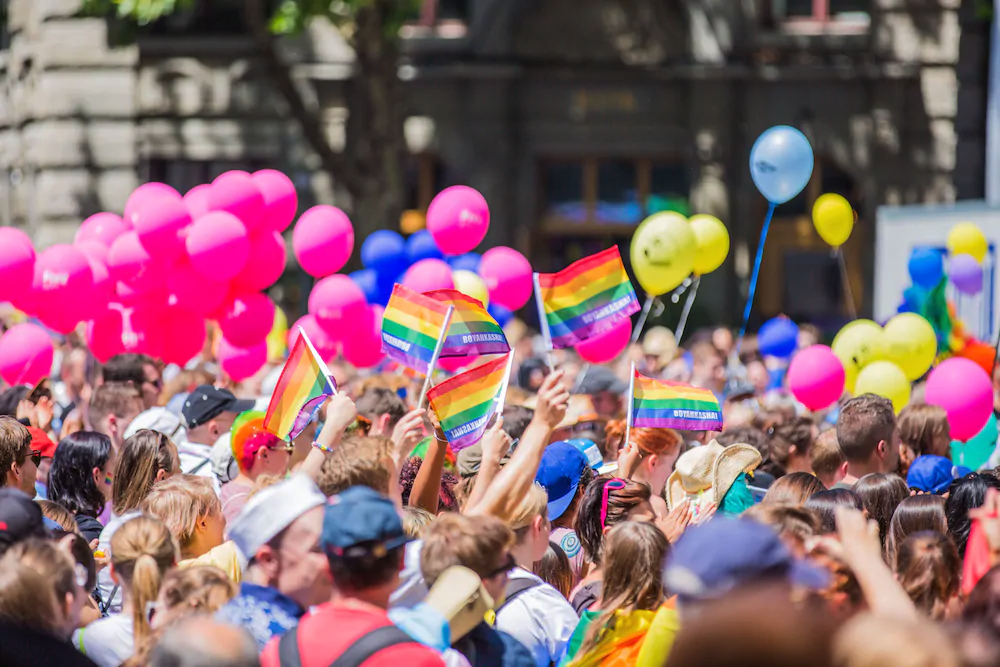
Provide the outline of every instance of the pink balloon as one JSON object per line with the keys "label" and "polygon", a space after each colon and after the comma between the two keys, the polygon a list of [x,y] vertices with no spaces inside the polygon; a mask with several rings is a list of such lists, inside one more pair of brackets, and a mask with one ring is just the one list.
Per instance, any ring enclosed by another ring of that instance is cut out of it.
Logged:
{"label": "pink balloon", "polygon": [[122,340],[125,352],[146,354],[156,358],[162,358],[165,336],[160,312],[151,305],[142,304],[124,309],[124,322]]}
{"label": "pink balloon", "polygon": [[169,308],[163,312],[162,320],[165,334],[162,341],[162,358],[164,362],[177,364],[182,367],[201,352],[204,346],[206,338],[206,326],[204,317],[179,308]]}
{"label": "pink balloon", "polygon": [[326,333],[313,315],[307,314],[293,324],[288,333],[287,340],[289,349],[293,348],[300,334],[300,328],[305,331],[306,335],[324,361],[330,361],[338,355],[338,343]]}
{"label": "pink balloon", "polygon": [[525,306],[531,297],[533,290],[532,267],[524,255],[513,249],[501,246],[486,251],[482,256],[479,273],[488,290],[490,302],[515,311]]}
{"label": "pink balloon", "polygon": [[172,270],[167,280],[168,302],[171,306],[175,306],[199,315],[207,316],[218,311],[230,294],[230,283],[213,280],[204,276],[193,268],[190,262],[181,260]]}
{"label": "pink balloon", "polygon": [[24,296],[32,287],[36,257],[35,252],[30,240],[25,233],[20,230],[9,227],[0,227],[0,301],[12,300],[16,301]]}
{"label": "pink balloon", "polygon": [[149,291],[162,286],[169,270],[169,264],[163,259],[154,258],[139,239],[138,233],[133,230],[126,232],[117,238],[109,249],[107,266],[113,280],[124,283],[137,292]]}
{"label": "pink balloon", "polygon": [[267,345],[265,341],[248,348],[242,348],[235,346],[224,338],[219,342],[218,359],[223,370],[234,382],[241,382],[253,376],[263,367],[267,360]]}
{"label": "pink balloon", "polygon": [[413,264],[406,272],[402,280],[403,285],[413,290],[421,293],[441,289],[454,289],[454,283],[450,266],[442,260],[429,258],[421,260]]}
{"label": "pink balloon", "polygon": [[468,186],[459,185],[447,188],[434,197],[428,209],[426,226],[440,249],[445,255],[457,255],[472,251],[484,238],[488,230],[490,219],[490,212],[486,201],[482,194]]}
{"label": "pink balloon", "polygon": [[14,326],[0,337],[0,375],[9,385],[33,385],[43,378],[48,376],[51,371],[54,353],[54,347],[51,339],[43,328],[29,323],[22,323]]}
{"label": "pink balloon", "polygon": [[263,195],[252,177],[244,171],[230,171],[221,175],[212,183],[209,200],[211,210],[228,212],[243,222],[247,230],[252,233],[263,227],[266,220],[265,215],[265,203]]}
{"label": "pink balloon", "polygon": [[845,388],[845,371],[842,363],[829,347],[824,345],[813,345],[793,355],[786,376],[789,389],[798,401],[813,411],[825,409],[841,398]]}
{"label": "pink balloon", "polygon": [[127,307],[132,307],[147,304],[151,305],[157,308],[165,307],[168,303],[168,293],[165,286],[161,286],[146,290],[139,290],[119,281],[115,287],[115,293],[113,300]]}
{"label": "pink balloon", "polygon": [[123,218],[123,223],[127,229],[132,229],[135,223],[135,218],[138,212],[139,208],[143,206],[145,201],[149,199],[156,199],[164,197],[178,200],[182,199],[181,195],[173,188],[165,184],[156,182],[151,182],[139,186],[129,197],[126,202]]}
{"label": "pink balloon", "polygon": [[194,187],[184,195],[183,200],[189,212],[191,219],[194,220],[211,211],[210,200],[211,185],[207,184],[202,184]]}
{"label": "pink balloon", "polygon": [[308,300],[308,310],[316,319],[319,325],[335,340],[344,340],[349,334],[357,329],[357,323],[366,315],[367,305],[364,293],[347,275],[336,274],[322,279],[315,284]]}
{"label": "pink balloon", "polygon": [[69,333],[81,319],[88,319],[94,307],[94,275],[87,257],[82,251],[72,245],[58,244],[48,248],[37,256],[33,285],[38,315],[45,323],[61,333]]}
{"label": "pink balloon", "polygon": [[356,368],[367,368],[374,367],[383,360],[384,356],[381,347],[381,323],[384,310],[381,306],[376,305],[365,309],[365,311],[357,321],[358,323],[353,335],[343,340],[343,357]]}
{"label": "pink balloon", "polygon": [[235,215],[222,211],[214,211],[196,220],[189,230],[186,242],[186,249],[192,265],[200,274],[218,281],[228,281],[240,273],[246,265],[250,249],[247,227]]}
{"label": "pink balloon", "polygon": [[947,414],[952,438],[965,442],[980,432],[985,425],[993,408],[993,391],[990,377],[983,368],[973,361],[962,357],[953,357],[941,362],[929,375],[926,383],[925,402],[943,407]]}
{"label": "pink balloon", "polygon": [[320,278],[336,273],[346,264],[352,254],[354,245],[354,230],[351,222],[344,212],[333,206],[321,205],[310,208],[299,219],[293,231],[293,251],[302,269],[314,277]]}
{"label": "pink balloon", "polygon": [[250,246],[248,259],[242,271],[233,279],[233,286],[237,289],[244,291],[258,291],[266,289],[275,283],[283,274],[287,264],[287,255],[286,246],[283,238],[279,232],[264,229],[250,237]]}
{"label": "pink balloon", "polygon": [[173,260],[183,247],[182,231],[190,225],[192,220],[188,209],[183,200],[165,196],[147,196],[137,205],[133,214],[133,225],[140,241],[152,255]]}
{"label": "pink balloon", "polygon": [[234,296],[224,305],[222,316],[219,321],[224,337],[234,345],[241,347],[249,347],[265,340],[273,327],[275,312],[275,307],[273,303],[266,295],[259,293],[250,293]]}
{"label": "pink balloon", "polygon": [[85,242],[95,242],[108,248],[118,236],[128,230],[121,216],[108,212],[102,212],[91,216],[85,220],[77,231],[74,238],[74,244],[79,245]]}
{"label": "pink balloon", "polygon": [[469,355],[461,357],[453,357],[438,359],[437,366],[446,371],[451,373],[455,373],[472,365],[479,357],[479,355]]}
{"label": "pink balloon", "polygon": [[582,359],[593,364],[603,364],[611,361],[624,351],[629,343],[632,331],[631,318],[624,318],[609,329],[578,344],[575,349]]}
{"label": "pink balloon", "polygon": [[123,306],[116,303],[110,305],[103,313],[88,323],[86,334],[87,346],[100,363],[105,363],[113,356],[126,352],[122,340],[124,325]]}
{"label": "pink balloon", "polygon": [[298,209],[298,200],[297,191],[294,184],[289,177],[280,171],[265,169],[256,172],[251,176],[263,196],[265,207],[265,227],[274,231],[282,232],[289,227],[294,219]]}
{"label": "pink balloon", "polygon": [[96,241],[84,241],[82,242],[75,242],[74,246],[80,249],[86,255],[88,259],[100,261],[107,268],[109,249],[108,247]]}
{"label": "pink balloon", "polygon": [[111,278],[106,263],[101,260],[97,256],[87,255],[93,277],[93,287],[92,312],[98,311],[104,308],[111,300],[115,293],[115,283]]}

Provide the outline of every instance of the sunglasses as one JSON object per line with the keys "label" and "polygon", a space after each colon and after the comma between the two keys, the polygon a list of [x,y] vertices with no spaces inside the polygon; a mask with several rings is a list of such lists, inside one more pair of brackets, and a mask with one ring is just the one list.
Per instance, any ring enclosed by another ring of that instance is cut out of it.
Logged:
{"label": "sunglasses", "polygon": [[602,493],[602,501],[600,518],[602,531],[605,529],[608,510],[609,495],[612,490],[623,490],[626,486],[626,481],[620,478],[613,478],[605,482]]}
{"label": "sunglasses", "polygon": [[483,579],[490,579],[501,575],[505,575],[517,567],[516,560],[512,554],[508,553],[506,558],[503,564],[495,570],[488,573]]}
{"label": "sunglasses", "polygon": [[30,450],[29,457],[33,463],[36,467],[40,466],[42,458],[42,454],[41,450]]}
{"label": "sunglasses", "polygon": [[366,417],[358,416],[355,422],[348,427],[345,432],[348,434],[359,434],[362,436],[368,436],[372,426],[372,421]]}

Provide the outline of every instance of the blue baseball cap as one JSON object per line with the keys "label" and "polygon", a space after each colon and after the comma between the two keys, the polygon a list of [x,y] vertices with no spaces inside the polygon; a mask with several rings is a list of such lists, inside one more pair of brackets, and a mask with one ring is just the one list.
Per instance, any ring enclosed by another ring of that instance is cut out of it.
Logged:
{"label": "blue baseball cap", "polygon": [[566,441],[579,449],[587,459],[590,467],[596,470],[604,466],[603,455],[594,441],[587,439],[576,438]]}
{"label": "blue baseball cap", "polygon": [[830,581],[826,571],[795,559],[771,527],[746,518],[730,518],[718,517],[703,525],[689,528],[679,540],[668,558],[664,573],[664,586],[683,601],[714,599],[738,587],[765,579],[782,579],[814,589],[823,589]]}
{"label": "blue baseball cap", "polygon": [[544,450],[535,481],[546,489],[548,496],[548,520],[553,521],[564,514],[575,497],[582,474],[589,466],[587,458],[580,449],[569,441],[558,441],[550,445]]}
{"label": "blue baseball cap", "polygon": [[931,455],[924,455],[916,458],[909,467],[906,480],[908,487],[934,494],[942,494],[946,492],[953,481],[969,474],[971,470],[962,466],[957,466],[949,459],[941,456]]}
{"label": "blue baseball cap", "polygon": [[328,556],[357,558],[370,555],[378,558],[412,540],[404,531],[402,521],[392,501],[369,487],[355,486],[329,498],[325,507],[321,543]]}

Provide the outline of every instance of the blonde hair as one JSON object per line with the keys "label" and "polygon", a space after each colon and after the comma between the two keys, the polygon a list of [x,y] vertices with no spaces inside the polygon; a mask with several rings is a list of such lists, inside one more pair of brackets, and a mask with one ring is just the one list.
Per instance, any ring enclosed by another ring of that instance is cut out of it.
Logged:
{"label": "blonde hair", "polygon": [[43,516],[51,520],[57,524],[66,532],[71,532],[82,536],[82,534],[71,512],[63,506],[53,501],[45,499],[35,499],[36,504],[40,506]]}
{"label": "blonde hair", "polygon": [[150,517],[140,516],[127,521],[113,535],[111,541],[111,558],[112,566],[131,596],[134,634],[136,644],[146,638],[150,632],[146,606],[157,599],[164,574],[177,562],[178,549],[169,530],[162,522]]}
{"label": "blonde hair", "polygon": [[369,437],[353,437],[345,439],[323,463],[317,482],[318,487],[326,496],[333,496],[353,486],[366,486],[375,490],[384,495],[389,495],[390,486],[389,459],[392,443],[388,438],[377,436]]}
{"label": "blonde hair", "polygon": [[202,518],[222,513],[221,504],[209,479],[192,475],[186,474],[172,477],[155,484],[141,505],[141,511],[163,522],[177,541],[183,551],[193,542],[198,523]]}
{"label": "blonde hair", "polygon": [[547,520],[547,511],[548,497],[545,489],[536,482],[531,486],[511,512],[505,523],[514,531],[519,542],[523,539],[524,535],[521,531],[529,527],[537,516]]}
{"label": "blonde hair", "polygon": [[408,506],[404,508],[402,519],[404,532],[410,537],[416,539],[420,539],[423,535],[428,527],[434,522],[435,516],[426,510],[416,507]]}
{"label": "blonde hair", "polygon": [[513,532],[497,518],[488,516],[471,517],[464,515],[448,513],[440,516],[425,531],[421,553],[421,571],[428,586],[432,586],[441,574],[451,566],[461,565],[470,569],[482,578],[488,577],[503,561],[505,555],[514,544],[515,540]]}
{"label": "blonde hair", "polygon": [[37,538],[33,538],[16,544],[7,551],[7,557],[16,559],[39,574],[54,590],[57,601],[61,604],[67,594],[76,596],[78,592],[78,587],[76,583],[76,571],[74,559],[54,541]]}
{"label": "blonde hair", "polygon": [[9,553],[0,560],[0,620],[16,626],[39,630],[58,636],[59,630],[57,623],[60,613],[54,587],[41,573],[21,562],[19,555]]}

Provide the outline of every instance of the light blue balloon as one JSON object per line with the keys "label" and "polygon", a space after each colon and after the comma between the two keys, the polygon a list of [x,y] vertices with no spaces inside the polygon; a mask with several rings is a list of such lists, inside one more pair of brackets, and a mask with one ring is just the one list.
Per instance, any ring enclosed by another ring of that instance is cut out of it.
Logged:
{"label": "light blue balloon", "polygon": [[750,170],[754,183],[763,196],[770,202],[775,205],[784,203],[794,198],[803,190],[810,180],[814,165],[813,149],[804,134],[795,128],[783,125],[770,128],[760,135],[752,148],[750,156]]}
{"label": "light blue balloon", "polygon": [[992,412],[982,430],[965,443],[955,440],[951,441],[951,459],[957,465],[964,466],[974,471],[978,470],[987,464],[997,445],[998,433],[998,424],[995,416]]}

